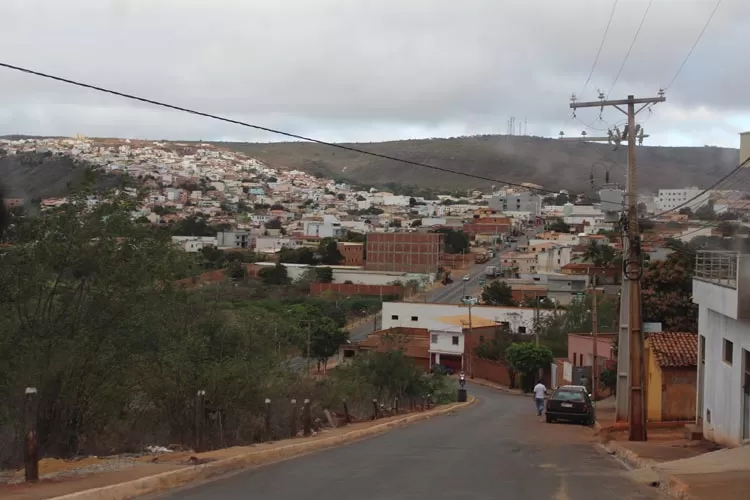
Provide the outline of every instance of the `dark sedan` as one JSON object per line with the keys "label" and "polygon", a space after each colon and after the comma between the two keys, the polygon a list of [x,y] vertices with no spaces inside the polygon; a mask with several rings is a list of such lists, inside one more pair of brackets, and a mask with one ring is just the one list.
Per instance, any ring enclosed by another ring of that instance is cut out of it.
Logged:
{"label": "dark sedan", "polygon": [[593,425],[595,420],[594,411],[594,406],[589,395],[583,388],[574,386],[563,386],[554,391],[547,401],[546,406],[546,422],[554,422],[558,420],[564,420],[575,421],[585,425]]}

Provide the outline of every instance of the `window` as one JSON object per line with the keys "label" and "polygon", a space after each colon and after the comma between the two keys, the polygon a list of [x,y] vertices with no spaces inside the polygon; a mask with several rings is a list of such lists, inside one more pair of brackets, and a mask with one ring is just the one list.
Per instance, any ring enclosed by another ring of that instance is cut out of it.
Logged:
{"label": "window", "polygon": [[502,329],[506,330],[510,329],[510,323],[507,321],[501,321],[500,324]]}
{"label": "window", "polygon": [[452,336],[452,345],[459,345],[459,337],[457,336]]}
{"label": "window", "polygon": [[416,322],[418,321],[418,316],[411,316],[411,321]]}
{"label": "window", "polygon": [[733,342],[723,338],[723,359],[727,364],[732,365],[733,361]]}
{"label": "window", "polygon": [[398,318],[398,315],[392,315],[391,318],[393,320],[398,320],[399,316]]}
{"label": "window", "polygon": [[527,333],[526,332],[526,327],[524,326],[519,326],[518,329],[518,333],[523,334]]}
{"label": "window", "polygon": [[432,334],[431,337],[431,343],[433,344],[437,344],[438,342],[438,335],[436,334]]}
{"label": "window", "polygon": [[577,366],[576,362],[577,358],[577,353],[574,352],[572,358],[573,366]]}
{"label": "window", "polygon": [[479,342],[482,343],[484,342],[484,337],[483,335],[479,337]]}

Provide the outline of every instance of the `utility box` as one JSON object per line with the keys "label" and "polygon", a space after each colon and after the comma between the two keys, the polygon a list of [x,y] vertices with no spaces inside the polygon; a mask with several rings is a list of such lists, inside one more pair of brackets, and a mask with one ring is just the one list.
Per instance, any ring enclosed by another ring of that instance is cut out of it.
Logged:
{"label": "utility box", "polygon": [[458,399],[457,397],[458,402],[467,402],[467,391],[465,388],[462,388],[458,389]]}

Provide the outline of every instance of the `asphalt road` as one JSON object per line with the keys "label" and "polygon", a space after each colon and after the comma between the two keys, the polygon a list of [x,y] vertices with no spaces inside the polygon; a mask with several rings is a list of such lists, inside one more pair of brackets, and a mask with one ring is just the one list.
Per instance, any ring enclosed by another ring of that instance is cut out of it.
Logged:
{"label": "asphalt road", "polygon": [[238,499],[319,500],[335,496],[349,500],[455,500],[459,499],[558,500],[653,500],[665,498],[655,489],[634,484],[625,477],[620,464],[590,444],[591,431],[585,427],[568,424],[548,424],[537,419],[531,398],[505,394],[471,385],[468,390],[480,398],[479,402],[467,409],[402,428],[363,441],[250,470],[190,489],[181,490],[160,498],[189,500]]}

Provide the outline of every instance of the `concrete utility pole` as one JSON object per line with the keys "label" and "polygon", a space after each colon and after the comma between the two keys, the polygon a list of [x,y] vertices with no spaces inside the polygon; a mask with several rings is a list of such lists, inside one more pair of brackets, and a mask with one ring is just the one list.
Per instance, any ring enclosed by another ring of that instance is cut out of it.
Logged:
{"label": "concrete utility pole", "polygon": [[[639,98],[629,95],[625,100],[606,100],[603,92],[599,92],[599,101],[589,102],[577,102],[574,94],[570,106],[574,110],[581,108],[599,108],[603,110],[604,106],[612,106],[628,116],[628,123],[622,139],[627,138],[628,145],[627,204],[627,255],[624,259],[624,273],[626,281],[625,292],[621,295],[628,298],[627,310],[627,336],[621,335],[620,340],[626,340],[629,354],[628,364],[629,396],[628,407],[629,441],[647,441],[646,422],[646,412],[644,350],[644,342],[641,312],[641,287],[642,263],[640,234],[638,224],[636,158],[635,149],[640,127],[636,125],[635,118],[638,113],[648,106],[661,102],[665,102],[664,91],[660,90],[657,97]],[[618,370],[622,370],[621,357],[618,356]],[[618,399],[625,396],[618,391]],[[613,137],[611,133],[607,141],[612,141]],[[618,375],[618,388],[620,388],[619,379],[622,372]],[[620,341],[620,350],[624,345]],[[636,110],[635,105],[641,106]]]}
{"label": "concrete utility pole", "polygon": [[596,276],[595,273],[592,277],[592,284],[591,289],[593,293],[592,298],[592,329],[593,347],[592,352],[593,356],[592,373],[592,392],[593,400],[596,401],[598,394],[598,382],[599,378],[598,359],[598,294],[596,286]]}

